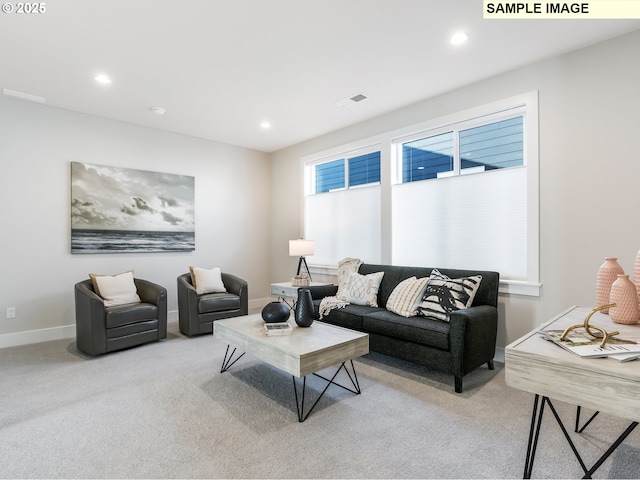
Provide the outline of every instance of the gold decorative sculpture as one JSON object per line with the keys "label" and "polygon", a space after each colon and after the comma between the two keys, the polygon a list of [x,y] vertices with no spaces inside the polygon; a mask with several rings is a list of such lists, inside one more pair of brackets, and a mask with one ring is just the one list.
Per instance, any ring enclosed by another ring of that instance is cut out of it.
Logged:
{"label": "gold decorative sculpture", "polygon": [[[588,334],[595,338],[603,338],[599,348],[604,348],[608,339],[620,333],[617,331],[611,332],[607,332],[604,328],[593,325],[589,325],[589,322],[592,315],[598,311],[603,310],[607,310],[616,306],[616,303],[604,305],[592,309],[586,317],[583,324],[578,324],[568,327],[563,333],[560,340],[564,341],[569,332],[578,328],[584,328],[587,333]],[[594,333],[591,329],[599,331]]]}

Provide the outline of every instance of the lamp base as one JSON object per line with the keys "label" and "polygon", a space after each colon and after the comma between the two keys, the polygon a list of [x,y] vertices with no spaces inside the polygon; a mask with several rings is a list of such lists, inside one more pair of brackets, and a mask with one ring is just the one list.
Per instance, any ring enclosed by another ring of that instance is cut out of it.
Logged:
{"label": "lamp base", "polygon": [[303,263],[304,265],[304,266],[310,281],[311,281],[311,276],[305,257],[301,256],[299,259],[299,261],[296,275],[300,275],[301,270]]}

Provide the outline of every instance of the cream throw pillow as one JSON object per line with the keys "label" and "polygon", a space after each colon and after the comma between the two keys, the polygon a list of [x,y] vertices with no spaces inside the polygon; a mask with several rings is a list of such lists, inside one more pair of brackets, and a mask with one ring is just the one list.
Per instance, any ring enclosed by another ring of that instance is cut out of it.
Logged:
{"label": "cream throw pillow", "polygon": [[227,292],[221,277],[221,270],[218,266],[212,269],[207,269],[190,266],[190,271],[193,285],[199,295],[209,293],[222,293]]}
{"label": "cream throw pillow", "polygon": [[356,305],[365,305],[377,307],[377,296],[380,284],[383,278],[384,272],[378,272],[366,275],[361,275],[356,272],[350,272],[342,286],[340,299]]}
{"label": "cream throw pillow", "polygon": [[390,295],[386,305],[387,310],[405,317],[417,316],[417,309],[421,301],[430,278],[429,277],[417,278],[414,276],[404,280],[397,285]]}
{"label": "cream throw pillow", "polygon": [[109,307],[119,305],[133,303],[140,303],[141,300],[137,293],[137,289],[133,277],[134,270],[131,270],[126,272],[114,275],[89,274],[94,286],[95,291],[104,301],[105,306]]}
{"label": "cream throw pillow", "polygon": [[357,273],[360,266],[363,262],[359,259],[347,257],[338,262],[338,288],[336,296],[339,300],[343,295],[343,291],[344,285],[348,276],[352,271]]}

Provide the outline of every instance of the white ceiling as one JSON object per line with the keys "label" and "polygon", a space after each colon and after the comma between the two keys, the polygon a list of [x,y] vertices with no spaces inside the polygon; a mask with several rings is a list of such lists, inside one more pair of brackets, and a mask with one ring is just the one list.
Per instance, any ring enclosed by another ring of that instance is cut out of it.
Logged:
{"label": "white ceiling", "polygon": [[[46,105],[270,152],[498,74],[640,28],[640,20],[483,20],[481,0],[58,0],[46,2],[45,14],[0,14],[0,87],[47,98]],[[349,108],[338,107],[334,102],[361,92],[370,98]],[[450,35],[461,28],[470,38],[465,45],[454,47],[448,43]],[[112,77],[111,85],[98,85],[92,78],[100,72]],[[154,115],[149,108],[158,106],[167,110],[164,116]],[[273,125],[266,131],[259,127],[265,119]]]}

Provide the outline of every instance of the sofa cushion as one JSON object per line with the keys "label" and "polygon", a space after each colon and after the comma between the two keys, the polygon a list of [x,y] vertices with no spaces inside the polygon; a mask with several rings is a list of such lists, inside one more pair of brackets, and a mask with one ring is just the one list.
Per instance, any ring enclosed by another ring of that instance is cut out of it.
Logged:
{"label": "sofa cushion", "polygon": [[[377,307],[372,307],[360,305],[349,304],[341,308],[332,309],[329,314],[324,316],[321,321],[351,329],[361,331],[363,330],[363,324],[362,319],[364,315],[377,311],[384,311],[384,309]],[[314,306],[317,314],[320,301],[314,301]]]}
{"label": "sofa cushion", "polygon": [[386,304],[386,309],[404,317],[417,316],[417,308],[422,298],[428,282],[429,278],[425,277],[419,279],[414,276],[400,282],[393,291],[389,297]]}
{"label": "sofa cushion", "polygon": [[200,314],[231,310],[240,309],[240,297],[236,295],[228,293],[211,293],[198,296],[198,311]]}
{"label": "sofa cushion", "polygon": [[383,309],[382,311],[372,312],[365,316],[362,323],[363,331],[377,334],[419,344],[430,346],[445,350],[449,349],[449,342],[450,324],[429,318],[417,317],[403,317]]}
{"label": "sofa cushion", "polygon": [[367,275],[362,275],[356,272],[352,272],[347,275],[346,281],[341,286],[341,291],[339,299],[357,305],[366,305],[376,307],[378,306],[377,299],[378,292],[381,281],[385,272],[378,272]]}
{"label": "sofa cushion", "polygon": [[431,273],[423,298],[418,308],[418,315],[426,317],[430,317],[445,321],[449,321],[449,314],[454,311],[470,307],[483,277],[480,275],[452,279],[435,269]]}

